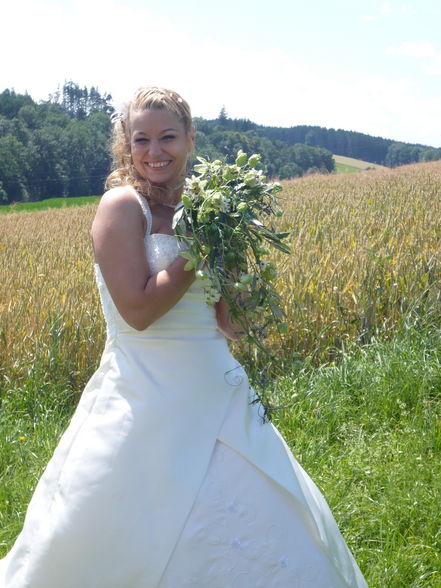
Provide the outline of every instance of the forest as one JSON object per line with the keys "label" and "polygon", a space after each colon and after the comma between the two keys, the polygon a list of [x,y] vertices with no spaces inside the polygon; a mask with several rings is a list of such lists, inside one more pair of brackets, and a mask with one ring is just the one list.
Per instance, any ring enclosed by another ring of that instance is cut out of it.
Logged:
{"label": "forest", "polygon": [[[69,80],[46,100],[36,103],[29,94],[19,94],[9,88],[0,93],[0,204],[38,200],[54,197],[69,197],[101,194],[111,161],[109,145],[111,132],[112,98],[110,94],[101,94],[97,88],[85,88]],[[329,173],[335,170],[333,154],[343,155],[393,167],[414,162],[441,159],[441,148],[403,143],[355,132],[311,126],[298,126],[287,128],[261,126],[247,119],[230,119],[223,107],[217,119],[211,120],[195,117],[195,124],[197,131],[195,158],[199,155],[214,159],[232,160],[240,148],[247,153],[261,153],[264,172],[271,178],[287,179],[313,173]]]}

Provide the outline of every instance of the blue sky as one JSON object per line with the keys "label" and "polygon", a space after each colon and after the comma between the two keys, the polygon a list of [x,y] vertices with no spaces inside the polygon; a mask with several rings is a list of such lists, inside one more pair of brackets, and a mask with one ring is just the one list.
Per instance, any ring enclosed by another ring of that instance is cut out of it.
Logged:
{"label": "blue sky", "polygon": [[224,105],[230,117],[245,117],[261,124],[284,126],[310,124],[358,131],[389,138],[441,147],[441,2],[437,0],[302,0],[216,0],[162,0],[18,0],[3,4],[0,13],[2,23],[0,89],[13,88],[18,92],[27,91],[35,99],[44,99],[66,80],[71,79],[81,85],[96,86],[103,92],[111,92],[116,104],[126,101],[137,87],[146,84],[164,85],[178,91],[190,102],[194,115],[214,119]]}

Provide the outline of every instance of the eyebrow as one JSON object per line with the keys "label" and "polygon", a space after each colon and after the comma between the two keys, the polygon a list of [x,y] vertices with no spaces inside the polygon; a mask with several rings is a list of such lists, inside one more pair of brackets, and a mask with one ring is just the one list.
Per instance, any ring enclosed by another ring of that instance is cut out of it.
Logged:
{"label": "eyebrow", "polygon": [[[168,128],[161,131],[160,134],[161,134],[172,131],[177,132],[177,129],[172,127],[170,128]],[[147,135],[148,134],[143,131],[139,130],[135,130],[135,133],[145,135]]]}

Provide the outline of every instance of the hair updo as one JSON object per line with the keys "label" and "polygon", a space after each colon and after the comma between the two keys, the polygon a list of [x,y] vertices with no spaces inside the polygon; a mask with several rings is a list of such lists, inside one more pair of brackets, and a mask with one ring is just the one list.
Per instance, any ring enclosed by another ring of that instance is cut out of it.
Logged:
{"label": "hair updo", "polygon": [[111,188],[128,184],[147,197],[151,194],[151,186],[149,181],[141,177],[133,165],[131,154],[131,119],[134,113],[146,110],[166,110],[174,114],[183,125],[186,134],[190,133],[193,127],[191,112],[188,104],[178,93],[164,88],[153,86],[139,88],[130,103],[120,112],[115,113],[112,117],[113,127],[113,133],[111,146],[112,158],[112,170],[106,181],[106,188]]}

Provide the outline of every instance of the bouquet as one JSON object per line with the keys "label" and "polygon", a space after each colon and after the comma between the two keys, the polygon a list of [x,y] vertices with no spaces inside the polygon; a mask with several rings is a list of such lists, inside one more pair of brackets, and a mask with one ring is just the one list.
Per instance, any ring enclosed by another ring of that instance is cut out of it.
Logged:
{"label": "bouquet", "polygon": [[282,215],[275,196],[283,189],[279,183],[267,183],[262,171],[257,169],[261,157],[256,154],[250,156],[239,150],[235,163],[230,165],[217,160],[211,162],[198,156],[199,164],[194,167],[195,174],[187,179],[182,199],[174,218],[175,233],[187,244],[187,250],[180,254],[187,260],[185,270],[196,269],[197,278],[203,281],[207,304],[213,304],[223,296],[228,305],[231,320],[240,326],[248,341],[264,348],[262,342],[270,326],[275,326],[279,332],[284,332],[287,327],[279,304],[280,298],[274,286],[277,276],[275,264],[268,258],[273,247],[287,254],[290,250],[283,240],[289,233],[277,232],[271,223],[272,219]]}

